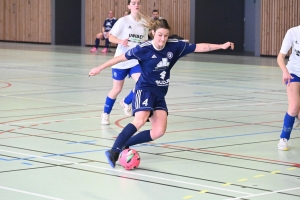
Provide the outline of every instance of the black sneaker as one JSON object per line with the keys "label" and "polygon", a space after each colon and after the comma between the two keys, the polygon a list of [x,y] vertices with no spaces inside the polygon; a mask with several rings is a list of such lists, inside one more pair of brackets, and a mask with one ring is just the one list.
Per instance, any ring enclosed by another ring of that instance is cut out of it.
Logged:
{"label": "black sneaker", "polygon": [[105,154],[109,163],[112,168],[115,168],[115,164],[118,159],[119,155],[120,154],[116,152],[111,150],[109,150],[105,152]]}

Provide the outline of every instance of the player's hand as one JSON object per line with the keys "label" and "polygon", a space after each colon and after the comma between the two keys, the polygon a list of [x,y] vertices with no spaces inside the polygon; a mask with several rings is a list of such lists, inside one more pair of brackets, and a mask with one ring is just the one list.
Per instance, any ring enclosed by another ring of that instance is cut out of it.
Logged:
{"label": "player's hand", "polygon": [[128,38],[124,40],[122,40],[121,45],[123,45],[125,47],[129,47],[128,42]]}
{"label": "player's hand", "polygon": [[234,48],[234,43],[230,42],[227,42],[222,45],[222,49],[226,49],[230,47],[231,50],[235,49]]}
{"label": "player's hand", "polygon": [[293,78],[287,70],[285,71],[284,71],[282,76],[283,84],[287,84],[288,87],[290,84],[291,79],[295,78],[294,77]]}
{"label": "player's hand", "polygon": [[101,68],[99,67],[94,67],[96,68],[92,68],[89,73],[89,76],[94,76],[100,73],[101,72]]}

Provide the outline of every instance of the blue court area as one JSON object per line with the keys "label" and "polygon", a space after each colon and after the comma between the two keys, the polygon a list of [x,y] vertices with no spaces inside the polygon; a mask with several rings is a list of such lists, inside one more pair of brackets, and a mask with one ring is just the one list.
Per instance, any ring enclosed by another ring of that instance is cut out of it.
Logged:
{"label": "blue court area", "polygon": [[[124,115],[123,110],[118,103],[133,87],[134,81],[126,78],[124,88],[117,100],[110,117],[111,125],[101,125],[101,116],[106,95],[112,87],[111,70],[107,69],[95,77],[88,77],[89,70],[113,57],[113,53],[101,54],[91,54],[88,47],[74,47],[9,43],[0,42],[0,199],[9,200],[40,200],[44,199],[61,200],[109,200],[124,199],[139,200],[168,199],[172,200],[189,199],[227,200],[232,199],[275,200],[295,200],[300,198],[300,145],[299,128],[295,127],[291,137],[292,145],[290,151],[278,151],[277,146],[282,127],[283,118],[287,108],[287,99],[284,85],[281,80],[282,75],[275,58],[208,54],[190,54],[179,61],[172,70],[169,90],[167,100],[169,111],[167,132],[163,137],[155,141],[134,147],[141,155],[141,163],[138,169],[126,171],[118,163],[114,170],[107,163],[104,152],[111,147],[117,135],[133,119]],[[151,123],[147,123],[141,130],[149,129]]]}

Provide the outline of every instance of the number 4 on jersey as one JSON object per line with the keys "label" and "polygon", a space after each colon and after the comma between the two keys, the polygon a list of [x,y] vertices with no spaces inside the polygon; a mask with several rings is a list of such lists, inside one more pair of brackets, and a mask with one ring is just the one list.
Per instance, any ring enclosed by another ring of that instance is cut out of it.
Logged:
{"label": "number 4 on jersey", "polygon": [[146,99],[142,104],[142,105],[147,106],[148,106],[148,99]]}

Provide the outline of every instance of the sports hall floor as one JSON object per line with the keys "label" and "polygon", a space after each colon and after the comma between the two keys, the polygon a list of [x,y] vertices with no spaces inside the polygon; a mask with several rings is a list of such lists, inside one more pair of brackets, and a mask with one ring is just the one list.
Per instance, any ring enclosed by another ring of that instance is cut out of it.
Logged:
{"label": "sports hall floor", "polygon": [[[126,171],[118,164],[114,170],[107,164],[104,153],[113,143],[118,134],[132,118],[125,117],[118,101],[125,96],[134,84],[132,80],[128,79],[122,92],[119,96],[111,114],[111,126],[100,125],[100,118],[105,98],[112,85],[110,68],[95,77],[88,77],[89,70],[112,57],[114,53],[102,54],[91,54],[88,47],[53,46],[49,45],[12,43],[0,42],[0,200],[7,200],[118,200],[122,199],[139,200],[179,200],[183,199],[200,200],[250,199],[255,200],[300,200],[300,143],[299,128],[293,129],[291,150],[286,152],[277,150],[277,145],[284,115],[287,108],[287,100],[284,86],[281,82],[281,71],[277,65],[275,57],[260,57],[207,54],[191,54],[181,59],[172,70],[171,84],[167,98],[169,112],[167,132],[163,137],[151,143],[134,147],[141,155],[141,167],[132,171]],[[149,122],[142,130],[149,129]]]}

